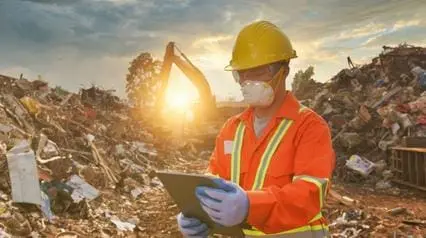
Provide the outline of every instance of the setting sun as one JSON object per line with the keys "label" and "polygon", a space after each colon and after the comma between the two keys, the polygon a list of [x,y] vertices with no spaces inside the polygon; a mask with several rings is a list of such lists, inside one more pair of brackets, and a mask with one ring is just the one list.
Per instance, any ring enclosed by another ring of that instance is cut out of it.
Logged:
{"label": "setting sun", "polygon": [[180,91],[175,91],[169,90],[166,95],[166,102],[168,107],[172,109],[183,110],[187,110],[190,108],[191,100],[188,95],[187,93]]}
{"label": "setting sun", "polygon": [[168,86],[166,93],[166,98],[167,108],[173,110],[186,111],[191,110],[192,105],[198,98],[198,93],[194,85],[178,70],[172,68],[172,71]]}

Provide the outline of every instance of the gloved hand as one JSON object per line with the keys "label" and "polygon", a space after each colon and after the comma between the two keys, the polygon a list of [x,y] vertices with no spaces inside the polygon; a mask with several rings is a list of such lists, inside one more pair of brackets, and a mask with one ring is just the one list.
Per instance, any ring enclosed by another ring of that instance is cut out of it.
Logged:
{"label": "gloved hand", "polygon": [[195,218],[190,218],[186,217],[181,213],[180,212],[177,216],[177,221],[180,232],[182,233],[184,237],[195,238],[207,238],[209,233],[209,229],[207,225],[203,223],[199,220]]}
{"label": "gloved hand", "polygon": [[243,222],[247,215],[249,207],[249,201],[246,193],[241,187],[234,183],[226,181],[222,179],[214,179],[215,183],[220,187],[218,188],[202,187],[197,187],[196,191],[196,195],[200,202],[203,209],[210,217],[215,222],[224,226],[232,226],[237,225]]}

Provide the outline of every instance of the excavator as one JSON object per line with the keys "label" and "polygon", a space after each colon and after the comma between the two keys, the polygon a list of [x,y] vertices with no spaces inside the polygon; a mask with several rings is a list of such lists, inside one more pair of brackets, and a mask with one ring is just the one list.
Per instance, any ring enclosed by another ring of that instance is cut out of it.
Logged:
{"label": "excavator", "polygon": [[218,120],[222,121],[230,116],[239,112],[245,107],[243,105],[236,103],[228,103],[222,106],[218,106],[216,103],[216,98],[212,92],[211,88],[205,76],[176,45],[174,42],[169,42],[166,47],[165,56],[164,54],[163,62],[159,77],[162,82],[156,107],[160,111],[165,105],[165,98],[171,70],[173,63],[177,66],[192,83],[197,89],[199,96],[199,102],[195,104],[193,108],[194,122],[197,124],[214,120]]}

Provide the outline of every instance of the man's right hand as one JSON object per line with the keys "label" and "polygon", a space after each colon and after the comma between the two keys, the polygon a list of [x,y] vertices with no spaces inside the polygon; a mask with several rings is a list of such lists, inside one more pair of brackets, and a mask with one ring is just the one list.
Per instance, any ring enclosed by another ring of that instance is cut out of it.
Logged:
{"label": "man's right hand", "polygon": [[177,216],[177,221],[180,232],[182,233],[184,237],[193,238],[207,238],[209,233],[209,229],[207,225],[203,223],[199,220],[195,218],[190,218],[186,217],[181,213],[180,212]]}

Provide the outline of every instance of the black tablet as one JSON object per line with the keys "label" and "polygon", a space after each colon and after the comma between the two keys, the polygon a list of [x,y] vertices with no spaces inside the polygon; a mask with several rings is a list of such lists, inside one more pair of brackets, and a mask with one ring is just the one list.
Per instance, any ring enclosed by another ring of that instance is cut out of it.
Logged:
{"label": "black tablet", "polygon": [[195,190],[197,186],[205,186],[217,188],[217,186],[213,181],[214,177],[204,175],[188,174],[173,172],[157,171],[156,174],[181,211],[185,216],[197,218],[209,226],[211,234],[220,234],[235,237],[244,237],[244,234],[240,226],[226,227],[215,223],[202,208],[198,199],[195,194]]}

